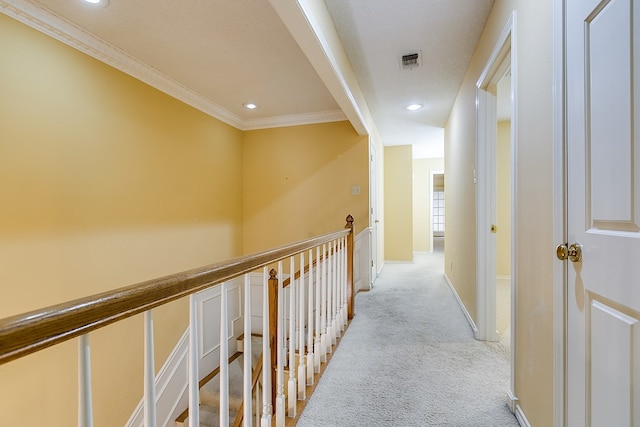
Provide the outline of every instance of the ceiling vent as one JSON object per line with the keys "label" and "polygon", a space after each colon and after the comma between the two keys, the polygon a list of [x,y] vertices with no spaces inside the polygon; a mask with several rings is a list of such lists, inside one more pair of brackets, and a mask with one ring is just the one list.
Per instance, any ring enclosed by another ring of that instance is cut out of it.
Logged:
{"label": "ceiling vent", "polygon": [[405,54],[401,56],[400,60],[400,64],[402,69],[412,69],[420,66],[421,62],[421,52],[417,50],[417,52]]}

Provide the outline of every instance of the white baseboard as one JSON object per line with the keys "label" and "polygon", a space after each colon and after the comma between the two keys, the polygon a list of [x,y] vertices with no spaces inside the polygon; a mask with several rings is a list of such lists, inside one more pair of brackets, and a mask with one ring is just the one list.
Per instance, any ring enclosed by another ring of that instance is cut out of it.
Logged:
{"label": "white baseboard", "polygon": [[516,408],[515,415],[521,427],[531,427],[531,425],[528,421],[520,405],[516,404]]}
{"label": "white baseboard", "polygon": [[455,288],[448,277],[445,272],[443,275],[449,287],[457,301],[465,316],[470,326],[474,333],[474,338],[475,336],[477,340],[478,329],[475,323],[466,308],[459,296]]}
{"label": "white baseboard", "polygon": [[509,408],[511,412],[515,414],[517,405],[518,399],[513,393],[510,389],[507,392],[507,403]]}

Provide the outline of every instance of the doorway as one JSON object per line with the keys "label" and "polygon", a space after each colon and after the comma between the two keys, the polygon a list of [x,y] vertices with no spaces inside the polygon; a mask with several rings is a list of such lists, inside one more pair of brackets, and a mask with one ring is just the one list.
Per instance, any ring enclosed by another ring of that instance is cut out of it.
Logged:
{"label": "doorway", "polygon": [[496,177],[496,269],[495,285],[496,289],[496,324],[497,340],[502,350],[510,352],[511,334],[511,208],[511,147],[512,143],[511,136],[511,104],[510,100],[511,88],[511,75],[510,71],[497,83],[497,106]]}
{"label": "doorway", "polygon": [[[476,201],[477,307],[477,339],[497,342],[504,338],[510,351],[511,369],[511,384],[508,393],[510,409],[514,412],[517,400],[515,393],[515,302],[517,286],[516,262],[513,255],[517,236],[515,231],[516,179],[517,120],[515,107],[517,89],[515,39],[515,11],[505,27],[477,83],[477,138]],[[499,164],[505,154],[503,149],[500,154],[498,139],[500,133],[507,133],[503,145],[509,148],[506,160]],[[499,125],[498,104],[503,111],[506,107],[510,125]],[[498,284],[498,277],[507,275],[499,273],[506,259],[509,282]],[[499,216],[499,192],[509,194],[508,201],[502,201],[503,211]],[[499,103],[499,92],[504,95],[505,102]],[[509,322],[500,324],[504,317]],[[507,170],[510,179],[504,178]]]}
{"label": "doorway", "polygon": [[430,198],[431,202],[430,223],[429,232],[430,230],[430,252],[444,253],[445,214],[445,180],[443,171],[432,171],[431,175]]}

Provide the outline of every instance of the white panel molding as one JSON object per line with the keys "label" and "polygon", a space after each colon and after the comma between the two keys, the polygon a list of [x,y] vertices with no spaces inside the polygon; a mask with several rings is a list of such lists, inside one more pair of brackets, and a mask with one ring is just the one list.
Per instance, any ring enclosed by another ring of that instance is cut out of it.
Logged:
{"label": "white panel molding", "polygon": [[450,289],[459,305],[463,312],[470,326],[474,333],[474,336],[477,340],[478,329],[474,321],[470,315],[466,307],[459,296],[455,288],[452,284],[446,273],[443,276]]}
{"label": "white panel molding", "polygon": [[[158,425],[172,425],[177,416],[188,406],[188,362],[189,328],[187,328],[158,373],[155,380],[156,394],[157,419],[164,421]],[[202,309],[204,302],[220,297],[221,287],[216,286],[199,292],[196,296],[199,309],[198,318],[199,324],[198,329],[200,333],[198,351],[200,356],[199,371],[200,378],[212,371],[216,367],[219,360],[217,349],[220,347],[219,342],[207,351],[203,352],[204,341],[203,336],[216,328],[203,322]],[[143,427],[144,421],[144,402],[142,398],[138,405],[125,425],[127,427]],[[240,297],[239,287],[243,279],[241,277],[229,281],[227,290],[229,307],[237,302],[233,299],[236,294],[238,299],[237,304],[242,305]],[[229,350],[231,354],[237,350],[235,328],[229,338]],[[239,315],[228,320],[232,325],[243,316]]]}
{"label": "white panel molding", "polygon": [[516,409],[515,414],[517,420],[521,427],[531,427],[531,425],[529,422],[520,405],[516,405]]}
{"label": "white panel molding", "polygon": [[354,291],[356,292],[363,290],[370,290],[372,285],[371,270],[371,265],[372,259],[370,239],[371,239],[371,228],[365,228],[354,237]]}
{"label": "white panel molding", "polygon": [[0,11],[34,29],[50,36],[59,41],[149,85],[162,92],[169,95],[202,112],[242,131],[269,128],[342,121],[347,120],[347,116],[340,110],[290,115],[257,119],[245,120],[188,87],[169,77],[157,70],[54,13],[38,5],[26,0],[0,0]]}

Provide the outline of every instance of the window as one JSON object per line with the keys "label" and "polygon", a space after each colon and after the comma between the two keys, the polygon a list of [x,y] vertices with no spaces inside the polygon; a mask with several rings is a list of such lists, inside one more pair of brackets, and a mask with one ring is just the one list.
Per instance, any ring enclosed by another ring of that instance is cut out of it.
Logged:
{"label": "window", "polygon": [[444,236],[445,228],[445,212],[444,195],[444,191],[433,191],[433,231],[434,235]]}

